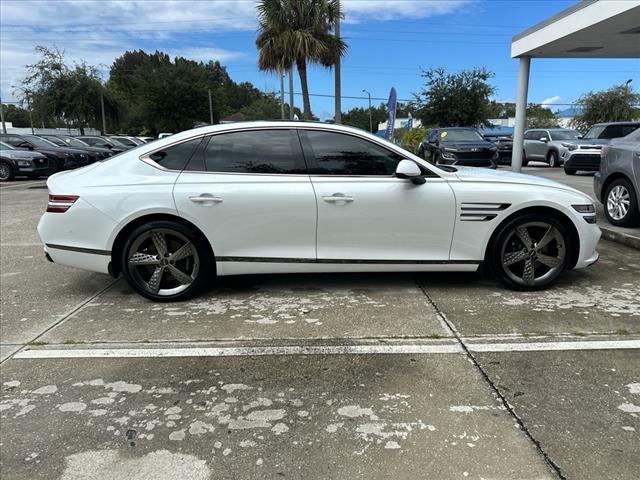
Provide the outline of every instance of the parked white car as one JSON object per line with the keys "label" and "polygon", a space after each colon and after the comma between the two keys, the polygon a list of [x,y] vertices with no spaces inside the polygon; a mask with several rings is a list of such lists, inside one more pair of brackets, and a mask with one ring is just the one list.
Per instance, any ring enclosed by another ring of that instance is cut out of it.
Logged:
{"label": "parked white car", "polygon": [[564,269],[587,267],[597,260],[596,246],[601,232],[595,224],[595,207],[591,198],[581,192],[543,178],[507,172],[461,167],[435,166],[406,151],[361,130],[335,125],[299,122],[254,122],[202,127],[171,136],[72,172],[61,173],[48,178],[49,205],[38,226],[47,257],[55,263],[105,273],[122,274],[137,292],[156,301],[182,300],[200,290],[212,276],[262,273],[420,271],[476,271],[484,262],[508,286],[523,289],[540,289],[552,283]]}

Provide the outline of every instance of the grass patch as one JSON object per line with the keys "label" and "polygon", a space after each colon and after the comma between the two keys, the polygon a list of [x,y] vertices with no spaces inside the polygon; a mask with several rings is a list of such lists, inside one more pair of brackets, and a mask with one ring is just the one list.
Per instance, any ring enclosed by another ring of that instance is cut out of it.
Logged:
{"label": "grass patch", "polygon": [[28,346],[40,346],[47,345],[47,342],[37,341],[32,341],[27,343]]}
{"label": "grass patch", "polygon": [[427,337],[430,339],[439,339],[444,338],[441,335],[437,334],[432,334]]}
{"label": "grass patch", "polygon": [[630,332],[628,330],[624,329],[619,329],[615,331],[616,336],[617,335],[630,335]]}
{"label": "grass patch", "polygon": [[583,337],[587,336],[587,334],[583,332],[582,332],[579,331],[574,333],[575,336]]}

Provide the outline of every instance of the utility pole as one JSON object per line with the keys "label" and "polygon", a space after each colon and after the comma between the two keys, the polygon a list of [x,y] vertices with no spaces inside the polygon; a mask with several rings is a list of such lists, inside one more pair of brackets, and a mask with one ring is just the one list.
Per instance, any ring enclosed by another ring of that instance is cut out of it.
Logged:
{"label": "utility pole", "polygon": [[293,75],[293,65],[292,65],[289,70],[289,95],[290,99],[289,103],[290,109],[289,115],[291,120],[295,119],[294,118],[294,106]]}
{"label": "utility pole", "polygon": [[0,98],[0,119],[2,126],[2,133],[5,134],[7,133],[5,121],[3,108],[2,103]]}
{"label": "utility pole", "polygon": [[284,83],[284,72],[282,68],[279,69],[280,85],[280,93],[281,115],[281,119],[285,121],[285,110],[284,106],[285,102]]}
{"label": "utility pole", "polygon": [[372,134],[372,119],[371,100],[371,96],[370,92],[365,89],[363,89],[362,92],[367,94],[368,96],[368,103],[369,123],[369,130]]}
{"label": "utility pole", "polygon": [[104,102],[104,96],[102,92],[101,93],[101,108],[102,128],[102,135],[106,135],[107,134],[106,129],[106,120]]}
{"label": "utility pole", "polygon": [[212,126],[214,122],[213,119],[213,115],[212,98],[211,89],[208,89],[209,110],[210,116],[210,123]]}
{"label": "utility pole", "polygon": [[[335,66],[335,107],[334,122],[337,124],[341,124],[341,59],[339,54],[338,54]],[[341,2],[337,1],[337,7],[338,13],[335,20],[335,36],[338,41],[340,38],[340,3]]]}

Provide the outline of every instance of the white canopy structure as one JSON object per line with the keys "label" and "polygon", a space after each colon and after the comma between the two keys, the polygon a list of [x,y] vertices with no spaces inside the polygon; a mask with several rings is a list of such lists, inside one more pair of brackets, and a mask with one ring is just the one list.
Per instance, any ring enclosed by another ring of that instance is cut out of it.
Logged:
{"label": "white canopy structure", "polygon": [[640,58],[640,0],[584,0],[575,5],[513,37],[511,49],[511,58],[520,58],[512,164],[513,170],[520,171],[522,163],[523,145],[523,137],[525,126],[530,64],[532,58]]}

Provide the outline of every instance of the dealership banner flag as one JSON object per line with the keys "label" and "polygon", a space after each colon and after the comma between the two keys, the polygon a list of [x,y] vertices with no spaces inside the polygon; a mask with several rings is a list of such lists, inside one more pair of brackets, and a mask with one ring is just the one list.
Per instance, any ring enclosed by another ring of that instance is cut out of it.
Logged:
{"label": "dealership banner flag", "polygon": [[391,89],[387,106],[388,112],[387,127],[385,133],[385,138],[389,140],[393,138],[395,120],[396,116],[397,93],[393,86]]}

